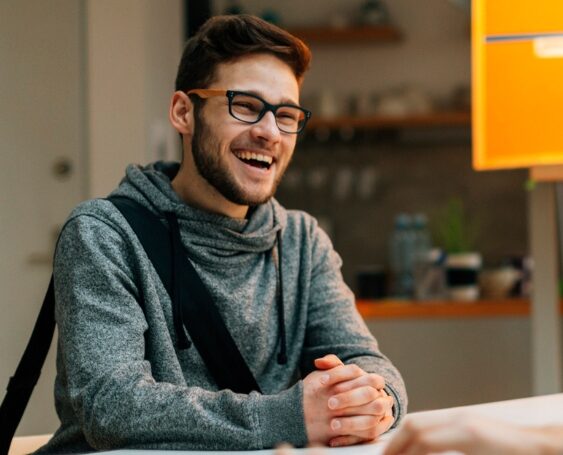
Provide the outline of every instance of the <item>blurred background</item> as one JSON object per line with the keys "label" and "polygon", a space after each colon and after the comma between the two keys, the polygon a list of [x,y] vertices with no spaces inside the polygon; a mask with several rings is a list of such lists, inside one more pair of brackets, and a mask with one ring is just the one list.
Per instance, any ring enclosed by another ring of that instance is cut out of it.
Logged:
{"label": "blurred background", "polygon": [[[444,0],[306,0],[208,0],[49,0],[0,0],[0,237],[1,247],[0,389],[8,382],[27,341],[49,279],[55,239],[69,211],[82,199],[104,196],[118,184],[128,163],[181,158],[177,136],[168,123],[167,110],[183,43],[209,15],[242,12],[258,15],[291,31],[311,45],[314,62],[303,86],[301,104],[314,112],[310,125],[300,138],[295,156],[276,197],[288,208],[305,210],[317,217],[343,259],[343,276],[361,302],[361,310],[382,348],[404,374],[413,411],[528,396],[532,393],[529,319],[525,309],[529,295],[528,203],[530,187],[526,170],[474,172],[471,166],[471,112],[470,12],[468,2]],[[58,427],[53,406],[54,355],[52,351],[18,434],[50,433]],[[473,252],[468,272],[446,262],[449,254]],[[458,295],[453,282],[456,273],[463,278]]]}

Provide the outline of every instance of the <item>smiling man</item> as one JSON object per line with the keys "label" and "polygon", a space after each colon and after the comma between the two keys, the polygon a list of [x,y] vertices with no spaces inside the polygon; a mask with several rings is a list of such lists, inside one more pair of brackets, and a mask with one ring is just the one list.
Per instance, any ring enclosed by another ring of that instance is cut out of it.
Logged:
{"label": "smiling man", "polygon": [[[148,166],[129,165],[124,179],[112,195],[131,199],[160,218],[173,237],[174,268],[183,259],[191,264],[224,323],[250,373],[254,386],[243,392],[219,385],[216,375],[208,367],[209,355],[231,364],[218,350],[204,355],[196,341],[193,320],[175,306],[176,297],[171,297],[131,227],[112,202],[102,199],[85,202],[73,211],[63,229],[55,254],[56,317],[59,330],[56,400],[61,426],[43,451],[48,453],[79,452],[125,447],[134,448],[239,450],[269,448],[284,441],[300,447],[309,443],[343,446],[372,440],[395,424],[406,411],[406,395],[400,374],[382,353],[356,310],[353,295],[341,278],[341,262],[329,239],[309,214],[284,209],[273,197],[294,152],[297,135],[303,130],[311,114],[299,104],[299,89],[311,55],[304,43],[286,32],[253,16],[214,17],[185,45],[170,108],[170,121],[182,137],[183,155],[182,164],[158,162]],[[197,294],[183,279],[175,285],[187,287],[187,301]],[[208,339],[216,340],[216,328],[202,327]]]}
{"label": "smiling man", "polygon": [[[234,61],[223,62],[216,66],[214,77],[208,89],[183,87],[187,75],[179,74],[177,83],[180,89],[173,96],[170,114],[171,122],[184,138],[191,139],[184,147],[192,153],[184,153],[184,160],[172,184],[176,191],[187,203],[211,212],[242,219],[246,217],[248,209],[264,203],[271,199],[293,155],[297,134],[305,125],[311,113],[299,106],[299,84],[291,67],[275,55],[262,52],[254,54],[240,56]],[[199,105],[205,105],[207,109],[195,110]],[[193,98],[206,100],[203,104]],[[272,106],[265,98],[277,104]]]}

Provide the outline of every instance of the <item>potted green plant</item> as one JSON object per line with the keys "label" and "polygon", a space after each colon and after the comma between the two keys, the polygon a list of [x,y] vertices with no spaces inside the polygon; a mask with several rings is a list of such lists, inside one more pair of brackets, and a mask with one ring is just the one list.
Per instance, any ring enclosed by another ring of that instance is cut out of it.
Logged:
{"label": "potted green plant", "polygon": [[477,299],[479,295],[478,276],[482,266],[482,255],[475,249],[477,234],[477,225],[475,221],[467,216],[463,203],[460,198],[454,197],[449,200],[443,210],[438,214],[434,228],[435,243],[445,251],[446,255],[445,266],[448,291],[448,297],[455,301],[472,301]]}

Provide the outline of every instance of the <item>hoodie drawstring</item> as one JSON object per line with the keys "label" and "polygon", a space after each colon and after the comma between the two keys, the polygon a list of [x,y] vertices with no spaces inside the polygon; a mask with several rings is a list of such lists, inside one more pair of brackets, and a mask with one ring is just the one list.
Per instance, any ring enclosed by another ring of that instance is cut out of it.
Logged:
{"label": "hoodie drawstring", "polygon": [[278,270],[277,279],[277,298],[278,320],[280,335],[280,352],[278,353],[277,360],[278,364],[283,365],[287,364],[287,355],[286,336],[285,325],[284,306],[283,283],[283,279],[281,259],[282,242],[281,237],[281,230],[278,230],[277,235],[277,245],[273,247],[277,249],[277,272]]}

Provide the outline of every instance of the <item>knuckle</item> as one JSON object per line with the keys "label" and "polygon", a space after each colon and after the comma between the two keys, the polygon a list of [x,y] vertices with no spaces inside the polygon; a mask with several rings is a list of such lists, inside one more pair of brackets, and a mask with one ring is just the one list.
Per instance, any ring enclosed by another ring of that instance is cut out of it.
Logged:
{"label": "knuckle", "polygon": [[378,395],[376,390],[371,387],[367,386],[358,390],[358,397],[363,401],[366,403],[372,403],[377,406],[378,400],[377,402]]}
{"label": "knuckle", "polygon": [[379,375],[375,373],[369,373],[368,375],[370,382],[371,382],[376,385],[380,385],[383,381],[384,382],[383,378]]}
{"label": "knuckle", "polygon": [[349,390],[347,386],[345,384],[341,383],[337,384],[338,385],[333,386],[332,390],[334,394],[340,394],[344,393],[348,390]]}
{"label": "knuckle", "polygon": [[381,421],[381,417],[379,416],[368,416],[369,419],[368,423],[371,429],[372,428],[377,429],[378,425]]}
{"label": "knuckle", "polygon": [[370,411],[371,409],[373,415],[379,415],[379,416],[385,413],[385,407],[383,407],[379,401],[375,400],[370,403]]}
{"label": "knuckle", "polygon": [[364,373],[362,369],[357,365],[355,364],[353,364],[351,365],[352,369],[352,373],[357,376],[359,376],[363,374]]}
{"label": "knuckle", "polygon": [[379,398],[379,394],[377,390],[372,387],[367,387],[366,394],[368,399],[375,400]]}
{"label": "knuckle", "polygon": [[379,388],[381,382],[378,375],[372,373],[372,374],[367,375],[367,381],[369,385],[375,388]]}
{"label": "knuckle", "polygon": [[337,382],[342,379],[342,378],[345,374],[345,367],[341,365],[332,368],[331,371],[331,378],[330,382],[332,383]]}
{"label": "knuckle", "polygon": [[315,396],[319,395],[322,391],[323,387],[319,382],[320,381],[312,380],[312,379],[305,382],[304,386],[307,392],[312,395]]}

